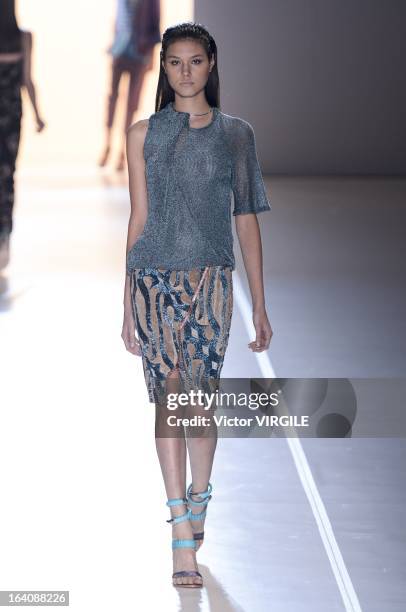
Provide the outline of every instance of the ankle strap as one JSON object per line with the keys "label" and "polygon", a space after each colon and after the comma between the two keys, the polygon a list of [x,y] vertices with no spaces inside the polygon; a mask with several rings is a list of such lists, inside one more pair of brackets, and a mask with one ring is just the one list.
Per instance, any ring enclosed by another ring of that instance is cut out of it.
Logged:
{"label": "ankle strap", "polygon": [[[192,489],[192,482],[189,486],[187,490],[187,495],[188,499],[191,495],[198,495],[204,499],[211,497],[212,490],[213,488],[211,483],[209,481],[207,490],[203,492],[193,492]],[[202,503],[200,502],[195,502],[198,503]]]}
{"label": "ankle strap", "polygon": [[188,547],[195,549],[196,547],[196,541],[191,539],[173,539],[172,542],[172,549],[179,548],[184,548]]}
{"label": "ankle strap", "polygon": [[168,499],[166,503],[167,506],[173,506],[177,505],[186,504],[187,503],[187,499],[185,498],[171,498],[173,499]]}
{"label": "ankle strap", "polygon": [[206,517],[207,509],[206,507],[201,513],[191,513],[190,518],[190,520],[195,521],[199,520],[203,520]]}
{"label": "ankle strap", "polygon": [[172,517],[171,519],[166,520],[166,522],[176,524],[184,521],[189,519],[191,515],[191,510],[188,509],[185,513],[181,515],[176,517]]}

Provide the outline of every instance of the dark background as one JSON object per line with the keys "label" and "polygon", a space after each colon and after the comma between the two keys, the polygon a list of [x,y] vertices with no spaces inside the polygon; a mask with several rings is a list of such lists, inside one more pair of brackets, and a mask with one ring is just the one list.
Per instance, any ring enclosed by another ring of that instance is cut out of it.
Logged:
{"label": "dark background", "polygon": [[406,57],[406,2],[401,0],[240,0],[195,1],[195,20],[207,26],[218,46],[222,112],[246,118],[255,128],[259,156],[264,173],[304,175],[357,174],[406,175],[406,91],[404,62]]}

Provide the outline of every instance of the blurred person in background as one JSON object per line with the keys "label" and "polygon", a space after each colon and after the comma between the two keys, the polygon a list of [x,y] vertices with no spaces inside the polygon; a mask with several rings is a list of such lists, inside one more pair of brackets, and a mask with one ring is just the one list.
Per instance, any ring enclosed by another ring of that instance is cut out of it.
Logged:
{"label": "blurred person in background", "polygon": [[10,257],[10,237],[13,227],[14,185],[14,176],[19,145],[22,113],[21,87],[25,86],[34,111],[37,131],[41,132],[45,125],[39,113],[36,100],[36,91],[31,76],[31,58],[33,39],[31,32],[21,30],[18,26],[15,15],[15,0],[0,0],[0,271],[8,265]]}
{"label": "blurred person in background", "polygon": [[129,73],[129,81],[125,121],[123,126],[121,150],[116,167],[117,171],[123,171],[125,164],[126,132],[132,122],[134,114],[138,107],[139,99],[145,73],[152,68],[152,58],[154,45],[161,40],[159,27],[160,21],[160,5],[159,0],[118,0],[114,41],[108,52],[112,55],[111,74],[111,82],[108,100],[105,147],[99,162],[100,167],[105,166],[110,156],[112,129],[117,103],[121,78],[124,72]]}

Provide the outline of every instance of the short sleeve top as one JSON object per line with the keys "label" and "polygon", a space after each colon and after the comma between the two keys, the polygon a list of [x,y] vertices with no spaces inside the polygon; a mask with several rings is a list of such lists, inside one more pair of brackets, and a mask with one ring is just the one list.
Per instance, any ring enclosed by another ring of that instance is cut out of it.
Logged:
{"label": "short sleeve top", "polygon": [[201,128],[194,128],[189,125],[189,113],[175,110],[170,101],[164,108],[150,116],[144,147],[145,170],[148,198],[148,215],[143,231],[127,254],[127,273],[131,274],[136,268],[155,267],[178,270],[188,270],[211,265],[225,265],[235,269],[231,220],[232,215],[263,212],[271,209],[257,156],[254,130],[246,120],[226,114],[214,106],[211,123]]}

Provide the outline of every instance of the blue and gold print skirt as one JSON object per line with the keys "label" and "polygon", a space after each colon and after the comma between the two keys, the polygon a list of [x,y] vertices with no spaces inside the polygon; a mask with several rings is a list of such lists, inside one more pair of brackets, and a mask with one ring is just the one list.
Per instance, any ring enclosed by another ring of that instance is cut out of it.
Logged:
{"label": "blue and gold print skirt", "polygon": [[[217,387],[212,385],[218,383],[229,338],[233,306],[232,268],[228,266],[209,266],[202,283],[202,277],[205,267],[192,270],[171,270],[151,267],[137,268],[132,272],[130,280],[132,307],[136,330],[140,343],[144,375],[150,402],[159,402],[165,390],[165,381],[171,371],[178,368],[181,390],[187,392],[200,389],[211,391]],[[194,302],[192,299],[198,288],[201,283]]]}

